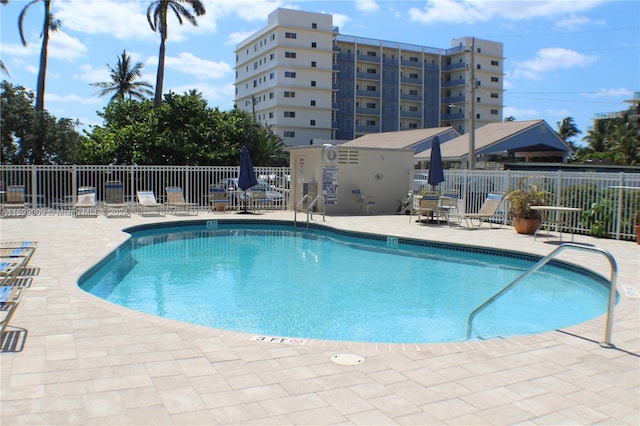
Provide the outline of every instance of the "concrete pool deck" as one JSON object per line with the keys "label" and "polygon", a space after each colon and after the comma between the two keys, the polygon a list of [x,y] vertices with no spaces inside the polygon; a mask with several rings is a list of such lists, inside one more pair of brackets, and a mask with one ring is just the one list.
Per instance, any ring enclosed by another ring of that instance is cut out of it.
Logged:
{"label": "concrete pool deck", "polygon": [[[25,219],[1,219],[0,226],[2,241],[33,240],[40,244],[31,262],[34,274],[23,300],[2,339],[0,424],[61,425],[330,424],[640,424],[640,250],[636,243],[575,236],[576,242],[593,244],[612,253],[617,262],[620,303],[616,306],[612,340],[616,347],[608,350],[597,345],[604,337],[604,316],[574,327],[537,335],[468,343],[417,345],[382,345],[311,340],[301,345],[253,340],[253,335],[229,332],[162,319],[115,306],[81,291],[76,284],[81,274],[128,238],[120,229],[135,225],[163,221],[203,219],[293,219],[293,212],[273,212],[243,216],[200,212],[198,216],[107,218],[73,218],[69,216],[30,216]],[[554,249],[545,238],[517,235],[510,226],[492,230],[487,224],[475,231],[409,222],[408,216],[327,216],[326,225],[343,229],[507,249],[545,255]],[[584,265],[609,278],[609,265],[605,257],[591,253],[566,251],[558,258]],[[332,355],[357,354],[366,360],[358,365],[340,365],[331,361]],[[322,215],[314,215],[315,222],[321,222]]]}

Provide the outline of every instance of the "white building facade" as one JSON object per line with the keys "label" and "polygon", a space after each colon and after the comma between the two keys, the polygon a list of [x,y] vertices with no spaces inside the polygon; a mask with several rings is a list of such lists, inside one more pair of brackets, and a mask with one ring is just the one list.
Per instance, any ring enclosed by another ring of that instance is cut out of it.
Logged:
{"label": "white building facade", "polygon": [[451,126],[463,134],[470,129],[472,111],[476,128],[486,123],[502,121],[503,69],[502,44],[468,37],[453,40],[451,49],[442,49],[343,35],[333,25],[331,15],[278,8],[268,16],[268,25],[236,46],[236,87],[235,102],[238,107],[253,114],[256,120],[268,126],[290,146],[308,145],[320,140],[350,140],[368,133]]}

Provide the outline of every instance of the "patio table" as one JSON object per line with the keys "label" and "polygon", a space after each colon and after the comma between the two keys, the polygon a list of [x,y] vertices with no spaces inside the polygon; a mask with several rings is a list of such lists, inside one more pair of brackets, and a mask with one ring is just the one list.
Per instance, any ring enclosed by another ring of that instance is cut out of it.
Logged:
{"label": "patio table", "polygon": [[[531,210],[540,211],[542,215],[541,227],[547,227],[547,239],[549,237],[550,228],[554,225],[560,236],[560,241],[562,241],[562,227],[573,222],[573,216],[583,210],[580,208],[557,206],[543,206],[533,205],[535,206],[530,206]],[[573,227],[569,227],[571,236],[571,241],[574,241]],[[535,237],[537,238],[538,231],[536,229]]]}

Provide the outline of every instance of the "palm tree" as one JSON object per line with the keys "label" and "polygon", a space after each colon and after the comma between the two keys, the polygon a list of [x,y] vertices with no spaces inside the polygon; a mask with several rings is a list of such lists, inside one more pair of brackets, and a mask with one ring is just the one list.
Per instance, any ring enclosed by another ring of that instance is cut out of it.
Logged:
{"label": "palm tree", "polygon": [[577,127],[575,122],[572,117],[566,117],[561,122],[557,122],[558,130],[558,134],[562,141],[566,143],[569,139],[578,135],[582,133]]}
{"label": "palm tree", "polygon": [[24,18],[29,7],[39,2],[43,2],[45,10],[43,27],[41,35],[42,39],[42,43],[40,55],[40,60],[37,84],[36,93],[36,103],[35,107],[36,111],[40,112],[44,110],[44,104],[45,82],[47,62],[49,35],[50,31],[57,31],[61,25],[60,21],[54,18],[50,11],[51,0],[32,0],[24,7],[19,16],[19,21],[18,26],[21,39],[23,45],[28,46],[24,36],[23,25]]}
{"label": "palm tree", "polygon": [[4,71],[6,74],[10,76],[10,74],[7,68],[2,60],[0,60],[0,70]]}
{"label": "palm tree", "polygon": [[154,107],[158,108],[161,103],[164,74],[165,50],[165,44],[167,37],[167,16],[169,8],[173,11],[179,23],[182,25],[184,18],[194,26],[198,25],[196,17],[188,10],[184,7],[182,3],[188,4],[193,10],[196,16],[200,16],[205,14],[205,8],[201,0],[155,0],[149,6],[147,10],[147,16],[150,27],[155,32],[160,32],[161,40],[159,51],[159,58],[155,91],[154,103]]}
{"label": "palm tree", "polygon": [[134,98],[142,100],[147,96],[153,95],[152,85],[145,81],[133,81],[141,77],[143,65],[140,61],[132,66],[131,56],[127,54],[125,49],[119,57],[115,68],[107,64],[110,72],[111,81],[107,82],[103,82],[91,83],[91,85],[102,89],[97,95],[101,97],[113,93],[110,102],[117,98],[123,99],[128,95],[129,99]]}

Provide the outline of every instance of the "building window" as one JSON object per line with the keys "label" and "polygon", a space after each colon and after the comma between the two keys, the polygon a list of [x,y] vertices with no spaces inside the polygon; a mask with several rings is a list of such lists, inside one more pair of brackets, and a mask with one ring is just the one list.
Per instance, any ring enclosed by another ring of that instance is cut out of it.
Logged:
{"label": "building window", "polygon": [[499,82],[499,78],[494,76],[492,78],[491,76],[491,81],[494,82]]}
{"label": "building window", "polygon": [[409,109],[410,112],[418,112],[418,107],[416,106],[410,106]]}
{"label": "building window", "polygon": [[284,97],[287,98],[295,98],[295,92],[291,91],[285,91],[284,93]]}
{"label": "building window", "polygon": [[316,42],[312,42],[311,45],[312,48],[316,48],[317,47],[317,43]]}
{"label": "building window", "polygon": [[409,60],[411,62],[418,62],[418,58],[416,57],[410,57]]}
{"label": "building window", "polygon": [[315,100],[311,100],[310,102],[310,106],[316,106],[316,102]]}
{"label": "building window", "polygon": [[417,123],[409,123],[409,129],[417,129]]}
{"label": "building window", "polygon": [[295,39],[297,38],[297,34],[292,32],[285,32],[285,38],[291,39]]}
{"label": "building window", "polygon": [[367,74],[376,74],[377,72],[378,71],[374,68],[368,68],[367,70]]}
{"label": "building window", "polygon": [[410,73],[409,77],[413,79],[418,79],[419,77],[417,73]]}
{"label": "building window", "polygon": [[275,93],[271,92],[269,94],[269,99],[273,99],[274,98],[274,94]]}
{"label": "building window", "polygon": [[370,85],[366,87],[366,90],[369,91],[373,91],[373,92],[377,91],[377,87],[375,86]]}
{"label": "building window", "polygon": [[418,91],[416,90],[409,90],[409,95],[416,96],[418,95]]}
{"label": "building window", "polygon": [[272,52],[270,55],[270,60],[274,60],[275,56],[274,52],[273,54]]}
{"label": "building window", "polygon": [[376,103],[367,103],[366,106],[367,108],[374,109],[376,108]]}
{"label": "building window", "polygon": [[274,79],[274,74],[272,71],[270,74],[270,80]]}
{"label": "building window", "polygon": [[273,118],[274,117],[274,113],[273,112],[269,112],[269,118]]}
{"label": "building window", "polygon": [[295,132],[293,131],[284,131],[284,137],[288,137],[291,138],[295,137]]}
{"label": "building window", "polygon": [[490,95],[491,98],[497,98],[495,99],[499,98],[499,94],[494,92],[493,91]]}
{"label": "building window", "polygon": [[271,36],[271,40],[274,41],[275,39],[275,34],[272,34]]}
{"label": "building window", "polygon": [[289,71],[285,71],[285,78],[296,78],[296,72]]}
{"label": "building window", "polygon": [[491,65],[494,66],[499,66],[499,61],[495,60],[491,60]]}
{"label": "building window", "polygon": [[295,118],[295,111],[284,111],[284,117],[287,118]]}
{"label": "building window", "polygon": [[311,87],[316,87],[316,81],[311,81]]}
{"label": "building window", "polygon": [[315,126],[316,124],[316,120],[310,120],[310,124],[311,126]]}
{"label": "building window", "polygon": [[311,63],[311,67],[315,68],[316,66],[317,68],[317,63],[316,61],[312,61]]}
{"label": "building window", "polygon": [[491,109],[490,113],[492,114],[490,115],[498,115],[499,113],[497,109]]}
{"label": "building window", "polygon": [[317,23],[312,23],[312,29],[317,29]]}
{"label": "building window", "polygon": [[481,68],[481,64],[477,64],[476,67],[476,69],[480,70]]}
{"label": "building window", "polygon": [[296,52],[287,52],[289,51],[285,52],[285,57],[288,58],[296,58]]}
{"label": "building window", "polygon": [[369,126],[374,126],[376,125],[376,121],[374,120],[366,120],[366,125]]}
{"label": "building window", "polygon": [[377,52],[373,51],[367,51],[367,56],[374,57],[378,56],[377,55]]}

